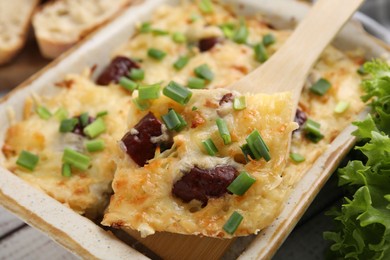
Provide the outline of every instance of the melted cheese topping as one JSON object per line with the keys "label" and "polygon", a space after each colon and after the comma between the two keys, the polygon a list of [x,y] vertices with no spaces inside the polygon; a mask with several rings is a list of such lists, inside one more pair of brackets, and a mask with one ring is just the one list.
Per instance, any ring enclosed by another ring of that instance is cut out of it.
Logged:
{"label": "melted cheese topping", "polygon": [[[235,210],[244,215],[244,220],[234,235],[246,235],[254,233],[270,224],[279,212],[288,190],[284,186],[281,172],[286,162],[289,138],[292,132],[296,127],[296,123],[289,122],[292,111],[292,104],[290,94],[286,93],[271,96],[260,94],[246,97],[247,103],[247,108],[240,111],[234,111],[232,102],[225,104],[229,111],[223,118],[227,123],[232,139],[232,144],[224,145],[216,124],[216,119],[221,116],[220,111],[219,101],[228,91],[221,89],[216,90],[195,90],[190,101],[185,107],[177,104],[168,98],[162,97],[154,102],[150,110],[158,119],[172,107],[183,116],[189,125],[186,129],[175,135],[173,147],[155,158],[143,167],[137,167],[127,155],[123,154],[117,161],[117,169],[113,185],[115,194],[112,198],[102,224],[126,227],[139,230],[143,236],[149,235],[157,231],[167,231],[186,234],[201,234],[206,236],[229,237],[222,228],[229,217]],[[228,165],[233,166],[239,171],[246,171],[256,178],[256,182],[244,196],[230,195],[226,194],[222,197],[209,199],[207,206],[201,208],[198,202],[185,203],[172,195],[172,185],[195,166],[205,169],[211,169],[221,165]],[[259,131],[270,150],[271,159],[268,163],[263,160],[250,162],[246,164],[240,147],[246,143],[245,139],[255,128]],[[217,156],[208,156],[201,143],[211,137],[219,151]],[[198,117],[202,117],[202,123],[192,127],[192,122]],[[139,121],[146,113],[136,113],[132,118]],[[191,111],[193,106],[197,107],[197,111]]]}
{"label": "melted cheese topping", "polygon": [[[212,108],[205,104],[205,99],[209,100],[208,104],[215,104],[226,91],[221,89],[252,71],[261,64],[255,60],[253,48],[248,44],[238,44],[224,37],[219,25],[226,23],[240,24],[237,17],[222,6],[214,4],[214,13],[203,15],[195,4],[183,4],[177,7],[167,6],[160,7],[151,19],[152,28],[185,34],[192,47],[174,42],[170,35],[155,35],[151,33],[139,33],[113,54],[140,60],[140,65],[145,71],[144,85],[160,82],[164,85],[172,80],[185,85],[197,66],[207,64],[216,76],[207,86],[211,91],[195,91],[189,105],[182,107],[164,97],[154,101],[151,110],[159,118],[171,107],[183,114],[188,122],[201,122],[201,126],[183,132],[175,136],[175,148],[158,155],[146,167],[140,168],[122,151],[117,143],[127,131],[135,131],[134,127],[146,112],[138,110],[132,103],[130,95],[125,95],[118,85],[114,84],[106,88],[97,87],[86,77],[73,75],[68,77],[72,82],[72,87],[53,97],[43,99],[41,103],[52,111],[64,105],[74,116],[86,111],[93,115],[102,110],[109,110],[109,115],[104,119],[109,129],[101,137],[106,141],[106,150],[92,154],[93,166],[85,172],[78,172],[70,178],[63,178],[60,173],[62,151],[65,144],[72,144],[78,149],[83,149],[77,136],[58,134],[58,122],[54,119],[44,121],[31,111],[35,104],[30,100],[26,100],[25,119],[9,128],[3,150],[7,158],[7,167],[21,177],[36,185],[55,198],[81,213],[107,202],[101,195],[110,191],[109,186],[117,166],[113,187],[115,192],[103,224],[138,229],[145,236],[160,230],[189,234],[202,234],[207,236],[230,237],[221,228],[232,212],[237,210],[245,217],[235,235],[245,235],[256,232],[270,224],[280,212],[291,189],[340,132],[349,124],[365,106],[360,100],[361,91],[359,87],[360,78],[356,71],[363,60],[360,52],[345,54],[330,46],[324,52],[311,72],[299,103],[300,108],[312,119],[321,123],[321,132],[325,137],[317,144],[310,142],[300,130],[293,134],[291,150],[304,156],[306,160],[298,165],[286,158],[286,139],[293,129],[286,114],[290,115],[287,94],[269,97],[268,95],[247,96],[248,108],[240,112],[234,111],[227,105],[220,107],[217,115],[226,119],[235,141],[232,145],[223,146],[216,130],[215,121],[217,104]],[[195,164],[206,168],[221,164],[232,164],[240,170],[245,169],[256,177],[256,184],[242,197],[228,195],[210,201],[206,208],[200,209],[198,203],[184,203],[170,195],[173,183]],[[259,129],[271,149],[272,159],[268,164],[263,161],[242,164],[242,155],[239,146],[252,129]],[[266,49],[271,56],[287,39],[291,32],[271,29],[261,16],[245,18],[249,31],[248,43],[253,44],[260,42],[263,36],[272,33],[277,41]],[[23,149],[42,154],[42,159],[33,173],[25,171],[15,166],[17,155]],[[309,92],[309,87],[320,78],[326,78],[333,86],[322,98]],[[206,156],[200,142],[211,136],[220,150],[220,155],[216,157]],[[222,40],[209,51],[202,52],[193,44],[205,37],[218,37]],[[147,57],[147,48],[157,48],[167,52],[167,56],[160,62]],[[179,72],[171,66],[183,54],[191,57],[189,63]],[[332,111],[339,101],[349,101],[351,106],[345,113],[335,115]],[[200,111],[191,111],[192,106],[197,106]],[[282,170],[285,160],[288,166]]]}
{"label": "melted cheese topping", "polygon": [[[126,128],[127,110],[128,104],[132,100],[119,88],[108,88],[96,86],[87,76],[79,75],[68,75],[63,83],[68,87],[63,87],[58,94],[52,97],[36,97],[35,103],[30,99],[26,101],[24,120],[13,125],[7,130],[5,143],[2,150],[7,159],[5,166],[24,180],[41,189],[54,198],[70,207],[81,214],[86,214],[94,216],[97,211],[101,211],[107,203],[108,196],[111,192],[111,183],[116,166],[112,159],[112,155],[117,149],[117,142],[121,137]],[[59,132],[60,121],[53,117],[47,120],[41,119],[34,110],[38,103],[53,112],[61,107],[66,108],[70,117],[86,112],[93,116],[102,111],[109,111],[104,120],[107,128],[106,132],[99,136],[105,143],[105,148],[102,152],[88,153],[84,147],[84,143],[87,139],[76,134]],[[62,156],[65,146],[91,156],[91,166],[87,171],[72,170],[72,176],[69,178],[61,176]],[[15,165],[19,154],[23,149],[39,155],[39,162],[35,170],[31,172]]]}

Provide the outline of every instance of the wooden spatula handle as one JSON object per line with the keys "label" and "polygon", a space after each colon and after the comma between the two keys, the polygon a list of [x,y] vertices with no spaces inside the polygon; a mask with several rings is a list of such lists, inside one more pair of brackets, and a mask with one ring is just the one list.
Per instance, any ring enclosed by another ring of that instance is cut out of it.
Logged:
{"label": "wooden spatula handle", "polygon": [[319,0],[312,8],[309,13],[299,25],[283,46],[263,65],[247,76],[233,84],[232,88],[236,89],[243,92],[251,92],[274,93],[286,91],[293,91],[293,97],[297,102],[308,72],[324,49],[350,17],[358,8],[364,0]]}

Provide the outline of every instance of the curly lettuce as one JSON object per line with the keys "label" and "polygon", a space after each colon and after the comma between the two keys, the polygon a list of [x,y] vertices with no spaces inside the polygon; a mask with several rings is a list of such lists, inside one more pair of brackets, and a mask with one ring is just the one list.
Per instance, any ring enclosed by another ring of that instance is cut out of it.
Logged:
{"label": "curly lettuce", "polygon": [[370,115],[365,120],[354,123],[358,129],[353,133],[358,139],[363,141],[363,145],[355,147],[365,156],[365,161],[355,160],[349,162],[346,167],[339,169],[339,186],[348,186],[354,193],[350,198],[345,198],[345,203],[341,206],[341,210],[333,210],[328,213],[334,217],[339,230],[331,232],[324,232],[324,238],[333,242],[330,249],[334,252],[333,258],[340,257],[348,259],[390,259],[390,140],[389,136],[390,132],[390,66],[383,61],[375,60],[365,64],[364,69],[368,74],[368,78],[361,83],[366,95],[362,96],[363,101],[368,102],[371,109]]}

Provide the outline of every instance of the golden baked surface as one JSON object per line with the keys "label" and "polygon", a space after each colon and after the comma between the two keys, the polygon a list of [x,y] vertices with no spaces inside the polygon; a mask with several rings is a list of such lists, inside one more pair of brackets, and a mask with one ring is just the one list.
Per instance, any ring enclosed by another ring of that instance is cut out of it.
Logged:
{"label": "golden baked surface", "polygon": [[[8,129],[2,151],[6,158],[5,166],[20,177],[81,214],[95,215],[96,211],[101,211],[107,203],[107,199],[111,192],[111,183],[115,168],[111,155],[117,147],[116,140],[120,139],[123,132],[126,128],[124,122],[127,118],[128,111],[127,107],[131,99],[119,88],[108,88],[96,86],[87,75],[68,75],[60,85],[59,93],[53,96],[43,96],[33,95],[32,99],[26,100],[23,120],[14,124]],[[53,113],[60,108],[66,108],[69,117],[74,117],[86,112],[93,116],[102,111],[108,111],[107,115],[103,117],[107,130],[97,138],[104,140],[105,147],[103,151],[91,153],[87,152],[84,145],[88,138],[74,133],[63,133],[59,132],[60,121],[54,116],[46,120],[40,118],[36,112],[37,106],[43,106]],[[63,152],[65,148],[70,148],[90,156],[91,160],[90,167],[85,171],[72,169],[72,177],[64,177],[61,173]],[[39,156],[39,161],[33,172],[15,164],[22,149],[28,151]]]}

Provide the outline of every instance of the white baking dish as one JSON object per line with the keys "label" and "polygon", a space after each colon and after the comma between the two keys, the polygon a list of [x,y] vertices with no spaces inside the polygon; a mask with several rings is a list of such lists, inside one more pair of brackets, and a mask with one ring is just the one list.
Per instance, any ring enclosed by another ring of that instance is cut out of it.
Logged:
{"label": "white baking dish", "polygon": [[[0,167],[0,203],[28,223],[46,233],[59,243],[77,255],[86,258],[116,259],[127,258],[143,258],[144,256],[106,232],[92,222],[69,209],[48,196],[35,189],[5,169]],[[160,5],[166,3],[174,4],[178,2],[173,0],[145,0],[140,4],[130,7],[123,14],[57,60],[13,91],[3,99],[0,105],[0,146],[2,146],[5,132],[9,125],[8,114],[11,107],[15,114],[17,120],[21,118],[24,100],[33,92],[49,94],[55,91],[54,84],[70,72],[80,72],[86,67],[98,65],[97,74],[110,60],[115,49],[128,40],[133,33],[135,24],[147,20],[153,10]],[[352,126],[344,130],[334,141],[325,154],[318,159],[313,167],[302,179],[292,194],[283,212],[273,225],[262,232],[253,239],[244,238],[235,240],[234,245],[244,244],[246,248],[241,257],[258,258],[270,258],[275,252],[292,229],[340,161],[343,156],[353,144],[354,140],[349,134],[354,130]],[[232,3],[240,13],[247,14],[259,12],[263,13],[270,23],[277,28],[293,28],[308,10],[308,5],[299,2],[283,0],[226,0],[222,2]],[[385,45],[365,34],[359,26],[351,23],[343,30],[335,41],[336,46],[345,50],[353,49],[357,47],[363,48],[366,52],[366,58],[379,57],[387,54]],[[5,159],[0,154],[0,161]]]}

